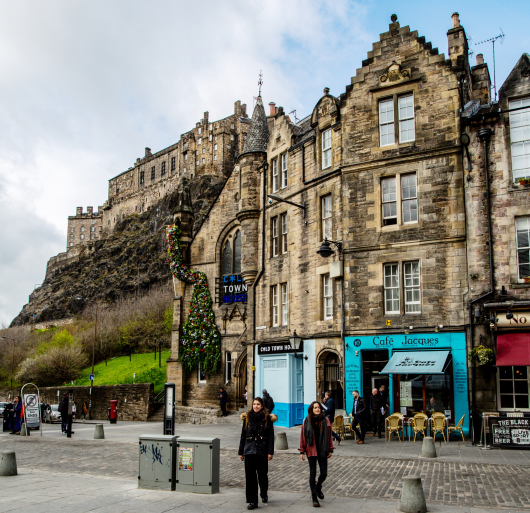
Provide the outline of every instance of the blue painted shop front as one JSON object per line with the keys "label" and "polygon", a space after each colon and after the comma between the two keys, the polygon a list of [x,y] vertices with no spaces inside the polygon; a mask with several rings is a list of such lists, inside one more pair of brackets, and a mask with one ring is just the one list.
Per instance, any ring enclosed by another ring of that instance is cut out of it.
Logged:
{"label": "blue painted shop front", "polygon": [[[310,403],[316,399],[315,340],[304,340],[302,349],[298,352],[296,357],[288,342],[273,344],[261,344],[255,347],[254,361],[255,365],[255,385],[256,395],[261,396],[262,389],[266,389],[273,399],[275,404],[274,413],[278,418],[276,426],[292,427],[296,425],[301,425],[305,417]],[[308,356],[307,360],[302,358]]]}
{"label": "blue painted shop front", "polygon": [[[464,431],[468,436],[468,417],[469,413],[467,371],[467,358],[465,332],[449,332],[447,333],[420,333],[346,337],[345,377],[346,385],[346,411],[350,414],[353,404],[352,390],[359,390],[362,395],[367,396],[373,388],[388,380],[390,413],[401,412],[409,416],[417,412],[443,411],[449,419],[449,424],[456,424],[465,414]],[[380,359],[380,363],[372,361]],[[384,374],[390,371],[394,373]]]}

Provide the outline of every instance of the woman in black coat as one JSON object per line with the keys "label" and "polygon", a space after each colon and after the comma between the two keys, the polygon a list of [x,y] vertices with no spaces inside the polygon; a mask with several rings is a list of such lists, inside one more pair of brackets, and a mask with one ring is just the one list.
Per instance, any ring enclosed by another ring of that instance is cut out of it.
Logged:
{"label": "woman in black coat", "polygon": [[247,413],[242,415],[243,423],[238,454],[241,460],[245,462],[246,490],[246,500],[248,504],[247,509],[252,510],[258,507],[258,483],[263,504],[268,502],[268,461],[272,460],[274,452],[274,431],[273,422],[261,398],[257,397],[253,401],[252,407]]}

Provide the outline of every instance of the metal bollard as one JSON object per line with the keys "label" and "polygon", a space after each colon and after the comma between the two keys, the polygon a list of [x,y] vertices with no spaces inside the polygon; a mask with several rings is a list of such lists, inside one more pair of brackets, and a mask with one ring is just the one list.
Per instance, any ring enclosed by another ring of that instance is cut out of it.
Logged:
{"label": "metal bollard", "polygon": [[17,475],[17,468],[15,451],[2,451],[0,458],[0,476],[12,476]]}
{"label": "metal bollard", "polygon": [[96,424],[95,428],[94,439],[103,439],[105,438],[104,433],[103,424]]}
{"label": "metal bollard", "polygon": [[288,444],[286,434],[285,432],[278,432],[276,436],[275,445],[275,450],[287,450],[288,448]]}
{"label": "metal bollard", "polygon": [[417,476],[407,476],[403,478],[403,485],[401,494],[400,511],[407,513],[427,513],[427,508],[425,498],[422,487],[421,477]]}
{"label": "metal bollard", "polygon": [[436,458],[437,456],[436,450],[433,437],[424,437],[421,450],[421,456],[427,458]]}

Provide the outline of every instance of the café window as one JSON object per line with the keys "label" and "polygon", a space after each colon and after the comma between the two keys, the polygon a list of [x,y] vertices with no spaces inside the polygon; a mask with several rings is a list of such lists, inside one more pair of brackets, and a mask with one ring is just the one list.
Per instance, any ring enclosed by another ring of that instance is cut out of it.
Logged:
{"label": "caf\u00e9 window", "polygon": [[499,409],[512,410],[516,409],[521,410],[530,410],[529,397],[529,379],[528,381],[529,369],[527,366],[500,366],[498,369],[498,393]]}
{"label": "caf\u00e9 window", "polygon": [[516,221],[517,255],[518,271],[518,281],[523,282],[526,278],[530,277],[530,217],[525,217],[521,218],[517,218]]}
{"label": "caf\u00e9 window", "polygon": [[241,274],[241,232],[238,230],[233,238],[228,237],[223,247],[222,256],[222,275]]}

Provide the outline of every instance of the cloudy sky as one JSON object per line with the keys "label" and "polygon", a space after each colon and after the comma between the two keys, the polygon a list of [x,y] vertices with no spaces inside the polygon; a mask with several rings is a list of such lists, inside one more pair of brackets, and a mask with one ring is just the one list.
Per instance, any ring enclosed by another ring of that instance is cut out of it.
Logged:
{"label": "cloudy sky", "polygon": [[26,302],[34,287],[43,281],[47,259],[66,248],[67,216],[75,214],[75,206],[101,205],[107,197],[107,180],[131,166],[147,145],[157,152],[175,142],[201,118],[207,109],[213,121],[233,113],[233,101],[240,100],[251,108],[260,69],[264,74],[263,102],[274,101],[301,118],[310,113],[326,85],[335,96],[342,93],[381,31],[387,31],[391,13],[396,13],[402,26],[408,25],[447,55],[446,31],[451,27],[451,13],[458,11],[475,53],[483,52],[492,69],[491,44],[474,44],[499,34],[502,29],[506,35],[505,43],[496,45],[498,88],[524,51],[530,52],[527,1],[440,1],[332,0],[204,0],[200,1],[72,0],[0,0],[0,323],[9,323]]}

